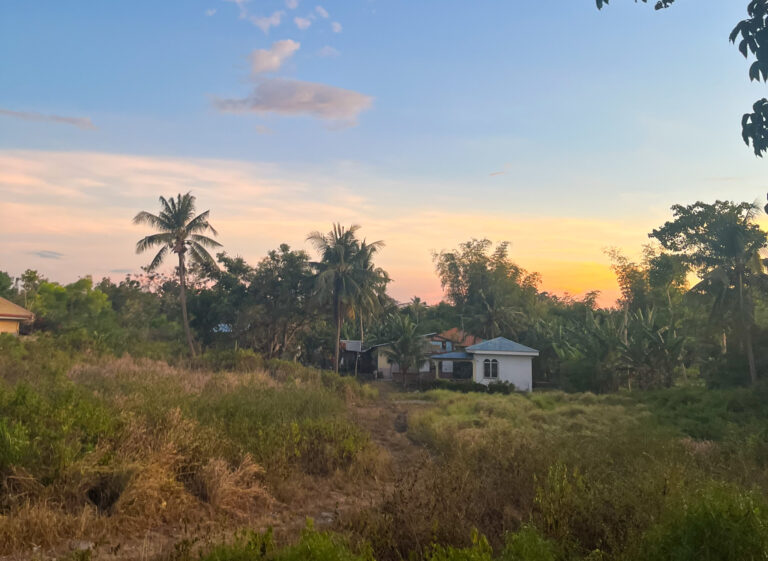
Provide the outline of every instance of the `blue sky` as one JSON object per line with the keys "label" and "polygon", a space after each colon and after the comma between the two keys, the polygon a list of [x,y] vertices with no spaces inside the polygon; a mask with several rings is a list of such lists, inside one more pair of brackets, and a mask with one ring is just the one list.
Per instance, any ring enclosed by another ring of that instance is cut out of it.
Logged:
{"label": "blue sky", "polygon": [[[9,1],[0,6],[0,156],[14,173],[0,171],[0,192],[17,220],[49,222],[56,213],[96,221],[108,211],[111,222],[128,221],[137,210],[154,208],[156,197],[146,185],[150,167],[152,187],[198,192],[201,208],[211,208],[231,252],[257,259],[278,240],[274,225],[291,222],[290,208],[305,207],[301,220],[281,230],[285,240],[302,247],[306,233],[337,221],[370,224],[370,236],[394,241],[382,257],[396,275],[395,293],[404,298],[420,292],[437,299],[429,251],[449,247],[470,236],[512,240],[513,253],[525,268],[542,270],[545,288],[578,292],[593,287],[612,293],[603,247],[614,244],[636,254],[650,229],[666,220],[671,203],[728,198],[750,200],[764,196],[764,166],[740,140],[739,118],[766,89],[747,80],[748,65],[726,38],[734,24],[745,15],[745,2],[683,1],[663,12],[622,0],[599,12],[592,0],[557,0],[552,2],[347,0],[299,1],[295,9],[284,1]],[[129,241],[104,264],[84,232],[68,234],[64,226],[47,234],[33,231],[17,244],[0,250],[0,257],[14,273],[30,266],[64,277],[137,268],[143,259],[132,254],[131,242],[141,233],[127,227],[110,235]],[[237,169],[242,200],[229,206],[222,169]],[[245,110],[260,87],[259,113]],[[236,112],[221,111],[224,99],[239,100]],[[61,253],[60,259],[39,258],[40,250]],[[307,105],[298,98],[314,94]]]}

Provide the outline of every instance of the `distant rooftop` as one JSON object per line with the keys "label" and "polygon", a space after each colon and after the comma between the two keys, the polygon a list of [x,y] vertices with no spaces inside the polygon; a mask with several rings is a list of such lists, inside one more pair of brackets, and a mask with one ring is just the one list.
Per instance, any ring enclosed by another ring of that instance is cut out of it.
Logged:
{"label": "distant rooftop", "polygon": [[539,351],[502,337],[492,339],[467,347],[466,351],[472,353],[479,352],[497,352],[512,353],[531,354],[538,355]]}
{"label": "distant rooftop", "polygon": [[483,339],[470,334],[458,328],[455,327],[439,334],[440,336],[451,341],[456,345],[462,347],[467,347],[471,345],[474,345],[483,341]]}
{"label": "distant rooftop", "polygon": [[9,319],[29,320],[34,317],[32,313],[24,308],[15,304],[7,299],[0,297],[0,318]]}
{"label": "distant rooftop", "polygon": [[472,354],[462,351],[453,351],[451,352],[436,354],[430,356],[431,359],[440,360],[472,360]]}

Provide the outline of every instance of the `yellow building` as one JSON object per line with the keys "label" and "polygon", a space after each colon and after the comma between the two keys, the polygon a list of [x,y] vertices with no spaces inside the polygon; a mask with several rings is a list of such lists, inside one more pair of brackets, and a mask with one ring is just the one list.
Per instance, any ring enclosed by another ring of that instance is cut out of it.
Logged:
{"label": "yellow building", "polygon": [[15,335],[19,335],[19,327],[22,322],[33,320],[33,314],[24,308],[15,304],[4,298],[0,297],[0,333],[10,333]]}

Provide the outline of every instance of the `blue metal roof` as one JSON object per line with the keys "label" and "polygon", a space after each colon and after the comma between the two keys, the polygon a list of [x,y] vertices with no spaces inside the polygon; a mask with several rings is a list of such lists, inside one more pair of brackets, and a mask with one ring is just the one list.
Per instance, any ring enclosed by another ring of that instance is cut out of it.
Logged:
{"label": "blue metal roof", "polygon": [[516,353],[523,353],[538,354],[538,350],[531,348],[510,340],[503,337],[499,337],[494,339],[489,340],[467,347],[466,351],[470,353],[483,352]]}
{"label": "blue metal roof", "polygon": [[429,358],[439,360],[472,360],[472,355],[466,352],[460,351],[453,351],[455,352],[450,352],[431,355]]}

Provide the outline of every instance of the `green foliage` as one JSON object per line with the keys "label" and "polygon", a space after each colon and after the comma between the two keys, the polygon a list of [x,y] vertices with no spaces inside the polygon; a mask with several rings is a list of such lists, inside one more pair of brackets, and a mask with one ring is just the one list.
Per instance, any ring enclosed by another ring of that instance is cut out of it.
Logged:
{"label": "green foliage", "polygon": [[282,388],[241,387],[236,391],[222,393],[220,388],[212,386],[191,405],[194,414],[202,423],[213,426],[244,451],[249,453],[269,469],[286,470],[298,463],[306,473],[325,474],[348,467],[368,442],[367,437],[356,427],[341,417],[344,406],[342,399],[330,391],[315,387],[289,387]]}
{"label": "green foliage", "polygon": [[506,543],[498,561],[555,561],[560,558],[561,553],[557,545],[552,541],[543,536],[539,530],[533,525],[527,524],[521,527],[517,532],[511,533],[506,536]]}
{"label": "green foliage", "polygon": [[375,267],[372,259],[384,244],[380,241],[370,242],[358,239],[356,234],[360,226],[352,225],[348,230],[339,224],[334,224],[332,230],[326,234],[317,231],[310,233],[307,239],[312,243],[320,256],[320,260],[311,264],[316,273],[315,280],[316,300],[327,308],[336,328],[336,335],[334,339],[334,370],[339,372],[339,349],[344,320],[347,316],[360,318],[371,314],[380,308],[385,298],[385,289],[390,280],[384,269]]}
{"label": "green foliage", "polygon": [[[280,548],[276,546],[270,530],[263,534],[252,532],[247,532],[237,537],[234,543],[217,546],[201,557],[200,561],[362,561],[374,561],[370,549],[364,547],[356,549],[340,536],[332,533],[316,531],[310,520],[302,533],[298,543]],[[177,561],[187,561],[185,558]]]}
{"label": "green foliage", "polygon": [[650,529],[644,537],[634,558],[640,561],[659,561],[673,559],[677,561],[756,561],[768,559],[768,505],[762,496],[727,486],[713,485],[696,496],[680,500],[666,510],[660,521]]}
{"label": "green foliage", "polygon": [[384,353],[389,361],[398,365],[399,371],[403,376],[403,386],[407,384],[407,374],[413,370],[418,371],[419,368],[428,357],[428,350],[422,337],[418,331],[418,326],[412,321],[408,315],[397,315],[392,317],[392,326],[391,331],[394,338],[389,346],[383,348]]}
{"label": "green foliage", "polygon": [[0,473],[6,472],[12,466],[23,467],[45,482],[50,482],[76,461],[92,450],[101,440],[114,436],[119,427],[112,411],[86,392],[66,381],[54,380],[34,388],[23,381],[12,387],[0,386],[0,442]]}
{"label": "green foliage", "polygon": [[11,300],[15,297],[17,293],[16,289],[14,285],[14,281],[8,273],[0,270],[0,297],[2,297]]}
{"label": "green foliage", "polygon": [[536,317],[537,299],[537,289],[541,277],[536,273],[528,273],[509,259],[509,242],[502,242],[492,252],[490,239],[474,239],[462,244],[454,250],[433,254],[437,272],[448,299],[468,321],[466,325],[469,332],[487,339],[501,336],[517,339]]}
{"label": "green foliage", "polygon": [[493,561],[492,549],[488,541],[485,537],[478,534],[476,530],[472,532],[472,546],[464,548],[459,548],[448,546],[442,546],[438,544],[433,544],[431,548],[426,553],[424,557],[424,561]]}

